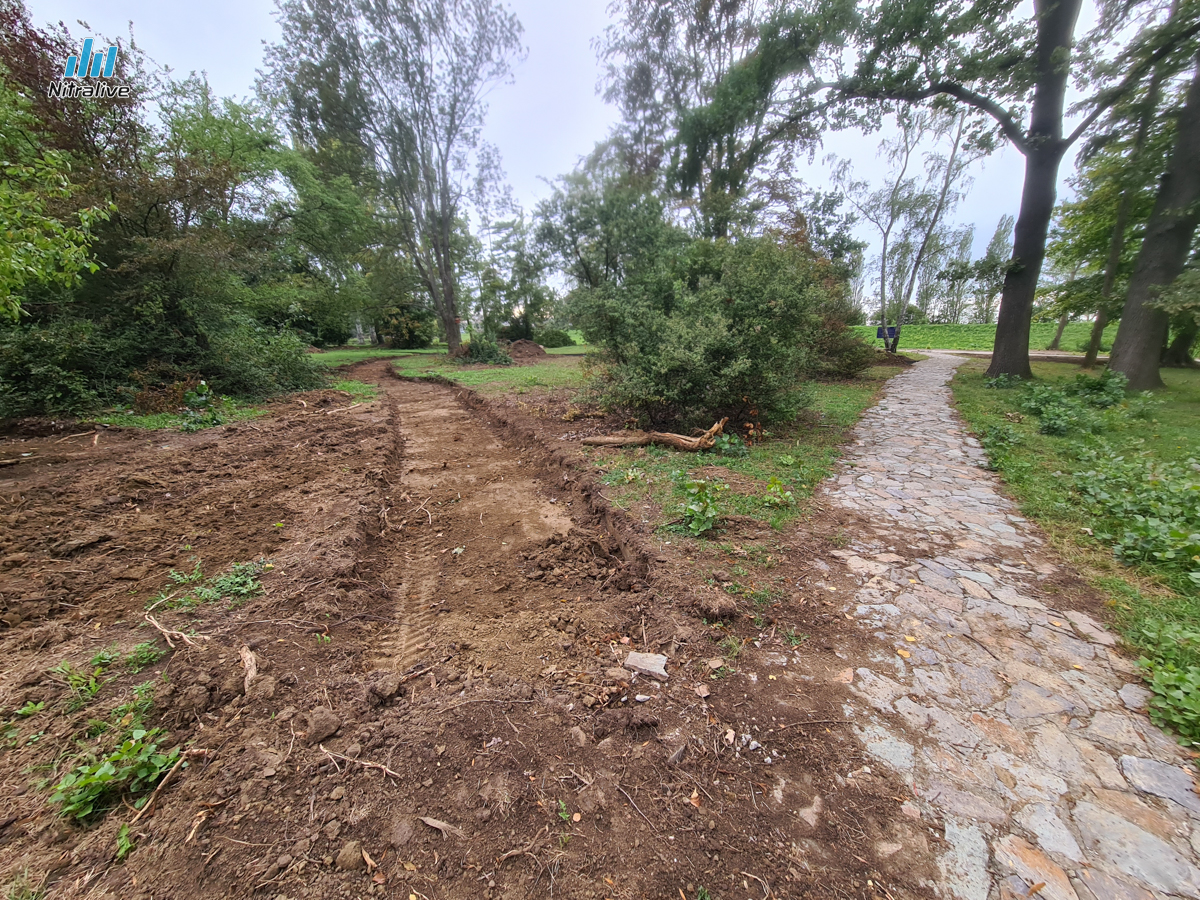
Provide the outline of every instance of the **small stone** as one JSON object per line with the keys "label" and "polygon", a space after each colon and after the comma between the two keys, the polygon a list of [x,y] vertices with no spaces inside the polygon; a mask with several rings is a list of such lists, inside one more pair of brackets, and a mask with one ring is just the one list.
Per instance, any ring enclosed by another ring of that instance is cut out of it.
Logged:
{"label": "small stone", "polygon": [[652,695],[638,694],[634,698],[636,702],[643,703],[653,699]]}
{"label": "small stone", "polygon": [[666,656],[661,654],[652,654],[637,652],[630,652],[624,664],[625,668],[665,681],[668,677],[665,666],[668,660]]}
{"label": "small stone", "polygon": [[1131,785],[1144,792],[1173,801],[1196,813],[1200,813],[1200,800],[1195,791],[1195,784],[1191,776],[1180,768],[1162,763],[1155,760],[1123,755],[1120,760],[1121,770]]}
{"label": "small stone", "polygon": [[341,829],[341,823],[336,819],[332,819],[321,829],[326,838],[332,841],[336,839],[340,833]]}
{"label": "small stone", "polygon": [[1013,718],[1032,718],[1074,711],[1075,706],[1070,701],[1026,680],[1021,680],[1013,687],[1005,707],[1008,715]]}
{"label": "small stone", "polygon": [[570,734],[573,741],[578,747],[586,747],[589,742],[587,735],[580,726],[575,726],[570,729]]}
{"label": "small stone", "polygon": [[715,671],[721,669],[725,664],[724,658],[716,657],[708,660],[707,665],[709,669]]}
{"label": "small stone", "polygon": [[330,799],[334,801],[339,801],[344,798],[346,792],[344,786],[338,785],[333,790],[330,795]]}
{"label": "small stone", "polygon": [[346,749],[343,755],[349,758],[353,759],[357,758],[361,755],[362,749],[361,745],[356,742],[349,745]]}
{"label": "small stone", "polygon": [[1087,615],[1077,611],[1068,611],[1065,616],[1072,624],[1078,634],[1086,640],[1095,642],[1107,647],[1115,647],[1117,642],[1115,637]]}
{"label": "small stone", "polygon": [[323,707],[317,707],[308,713],[307,739],[310,745],[315,745],[334,735],[341,728],[341,721],[330,709]]}
{"label": "small stone", "polygon": [[336,858],[336,866],[339,870],[348,871],[359,871],[366,868],[366,862],[363,856],[362,847],[360,841],[350,841],[343,846]]}
{"label": "small stone", "polygon": [[276,864],[281,870],[286,868],[291,865],[293,858],[291,855],[284,853],[277,858]]}
{"label": "small stone", "polygon": [[370,692],[379,698],[385,700],[392,697],[398,692],[402,682],[400,674],[393,671],[383,671],[376,674],[370,687]]}
{"label": "small stone", "polygon": [[1030,884],[1044,883],[1038,896],[1051,900],[1078,900],[1078,896],[1064,871],[1042,853],[1016,835],[1007,835],[993,844],[993,849],[997,862],[1013,870],[1025,881]]}

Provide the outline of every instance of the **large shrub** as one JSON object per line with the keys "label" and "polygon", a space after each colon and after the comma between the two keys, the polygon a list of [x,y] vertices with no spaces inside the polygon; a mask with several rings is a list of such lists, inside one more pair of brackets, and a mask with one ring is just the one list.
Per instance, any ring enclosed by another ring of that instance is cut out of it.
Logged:
{"label": "large shrub", "polygon": [[706,427],[723,415],[740,424],[748,420],[767,422],[793,419],[806,400],[798,384],[821,367],[821,357],[814,345],[821,326],[822,310],[832,303],[837,289],[828,277],[827,264],[804,247],[784,243],[769,235],[735,242],[699,240],[622,280],[575,291],[575,311],[587,342],[604,348],[597,389],[601,402],[630,409],[656,427]]}

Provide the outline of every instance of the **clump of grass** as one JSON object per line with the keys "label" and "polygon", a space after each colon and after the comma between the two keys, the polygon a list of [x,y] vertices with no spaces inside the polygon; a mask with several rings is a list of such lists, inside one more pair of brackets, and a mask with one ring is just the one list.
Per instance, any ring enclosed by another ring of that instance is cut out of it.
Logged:
{"label": "clump of grass", "polygon": [[227,602],[228,608],[235,608],[247,599],[264,592],[259,576],[273,567],[266,559],[255,562],[234,563],[225,574],[209,578],[205,577],[199,559],[190,573],[180,573],[172,569],[169,576],[176,588],[166,587],[147,604],[148,608],[191,609],[205,603]]}

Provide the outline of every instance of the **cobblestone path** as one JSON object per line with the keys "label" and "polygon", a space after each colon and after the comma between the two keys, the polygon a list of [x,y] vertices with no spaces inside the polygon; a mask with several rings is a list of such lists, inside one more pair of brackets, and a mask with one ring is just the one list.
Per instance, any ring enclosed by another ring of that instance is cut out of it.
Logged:
{"label": "cobblestone path", "polygon": [[1034,529],[998,491],[997,478],[980,466],[985,456],[949,405],[948,382],[961,359],[936,354],[892,380],[881,403],[865,415],[840,470],[826,487],[827,501],[869,517],[874,527],[837,555],[860,583],[850,612],[891,646],[871,665],[846,674],[858,710],[848,709],[867,752],[911,783],[917,802],[906,804],[905,814],[945,823],[941,894],[961,900],[995,900],[1031,896],[1050,900],[1132,900],[1200,896],[1200,803],[1185,754],[1144,715],[1146,697],[1133,664],[1106,630],[1085,614],[1061,608],[1040,584],[1057,569]]}

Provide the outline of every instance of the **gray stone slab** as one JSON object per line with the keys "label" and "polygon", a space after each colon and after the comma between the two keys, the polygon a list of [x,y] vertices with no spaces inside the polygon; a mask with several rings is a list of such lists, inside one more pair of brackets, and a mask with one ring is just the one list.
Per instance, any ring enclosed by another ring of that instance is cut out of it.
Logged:
{"label": "gray stone slab", "polygon": [[1200,888],[1200,872],[1166,842],[1110,811],[1089,802],[1081,802],[1075,806],[1073,816],[1084,842],[1084,849],[1095,862],[1104,863],[1155,890],[1195,897]]}
{"label": "gray stone slab", "polygon": [[624,664],[624,668],[666,681],[668,676],[665,668],[668,658],[661,654],[650,654],[638,652],[630,652]]}
{"label": "gray stone slab", "polygon": [[991,877],[988,871],[988,849],[982,833],[978,826],[960,823],[953,819],[947,819],[945,825],[945,839],[950,848],[939,861],[947,891],[954,900],[987,900],[991,887]]}
{"label": "gray stone slab", "polygon": [[1035,718],[1072,712],[1076,706],[1070,701],[1026,680],[1020,680],[1013,688],[1006,703],[1006,711],[1010,718],[1019,719]]}
{"label": "gray stone slab", "polygon": [[1171,800],[1196,813],[1200,813],[1200,798],[1196,794],[1194,778],[1181,768],[1150,759],[1126,755],[1121,757],[1120,762],[1121,771],[1131,785],[1146,793]]}

